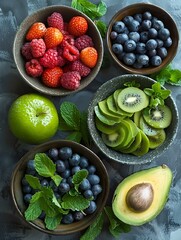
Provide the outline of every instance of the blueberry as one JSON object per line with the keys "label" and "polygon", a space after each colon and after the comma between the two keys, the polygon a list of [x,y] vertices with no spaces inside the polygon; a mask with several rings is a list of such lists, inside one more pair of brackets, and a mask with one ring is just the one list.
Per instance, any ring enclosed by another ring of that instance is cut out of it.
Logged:
{"label": "blueberry", "polygon": [[148,36],[148,31],[142,31],[140,34],[140,42],[144,43],[148,41],[149,37]]}
{"label": "blueberry", "polygon": [[166,28],[162,28],[158,31],[158,35],[159,39],[163,40],[163,41],[167,39],[169,36],[170,38],[170,31]]}
{"label": "blueberry", "polygon": [[118,35],[115,41],[117,43],[124,44],[126,40],[127,42],[128,38],[128,35],[125,33],[122,33],[118,34]]}
{"label": "blueberry", "polygon": [[157,55],[161,57],[163,60],[167,55],[168,53],[166,48],[164,47],[162,47],[157,50]]}
{"label": "blueberry", "polygon": [[156,49],[151,50],[147,51],[147,55],[150,57],[155,56],[157,53]]}
{"label": "blueberry", "polygon": [[41,186],[46,187],[50,186],[49,185],[49,182],[45,179],[44,179],[40,182]]}
{"label": "blueberry", "polygon": [[124,56],[124,55],[127,53],[123,52],[118,55],[117,56],[118,59],[122,61]]}
{"label": "blueberry", "polygon": [[133,65],[136,59],[136,57],[134,53],[126,53],[123,58],[123,62],[127,65]]}
{"label": "blueberry", "polygon": [[87,171],[88,169],[89,174],[94,174],[96,171],[96,167],[93,165],[91,165],[87,167]]}
{"label": "blueberry", "polygon": [[150,20],[152,19],[152,14],[148,11],[147,11],[143,13],[143,19]]}
{"label": "blueberry", "polygon": [[61,173],[60,174],[62,178],[68,178],[71,174],[71,173],[70,169],[65,169],[65,171]]}
{"label": "blueberry", "polygon": [[51,148],[53,149],[49,149],[48,154],[49,157],[53,160],[57,160],[58,158],[59,152],[57,148]]}
{"label": "blueberry", "polygon": [[168,37],[164,42],[164,47],[168,48],[169,47],[172,45],[172,41],[171,37]]}
{"label": "blueberry", "polygon": [[75,211],[73,214],[74,219],[75,221],[79,221],[83,219],[84,218],[84,214],[80,211]]}
{"label": "blueberry", "polygon": [[34,171],[35,169],[35,161],[33,160],[29,160],[27,163],[27,169],[30,170]]}
{"label": "blueberry", "polygon": [[24,185],[22,189],[23,193],[31,193],[32,188],[28,185],[25,185],[25,187]]}
{"label": "blueberry", "polygon": [[54,163],[56,164],[56,169],[57,173],[59,173],[64,172],[66,168],[64,162],[62,160],[58,160]]}
{"label": "blueberry", "polygon": [[143,54],[142,55],[138,55],[137,58],[138,63],[142,64],[143,65],[147,65],[149,61],[149,57],[147,55]]}
{"label": "blueberry", "polygon": [[127,40],[124,44],[124,48],[125,52],[131,52],[135,50],[136,48],[136,42],[132,40]]}
{"label": "blueberry", "polygon": [[25,194],[23,198],[25,203],[28,204],[29,204],[32,197],[32,194],[28,193],[29,194]]}
{"label": "blueberry", "polygon": [[23,177],[21,182],[23,186],[24,185],[29,185],[29,184],[26,179],[27,178]]}
{"label": "blueberry", "polygon": [[99,183],[100,181],[100,177],[98,175],[94,174],[90,174],[87,178],[92,186],[93,185],[94,185]]}
{"label": "blueberry", "polygon": [[64,164],[67,170],[68,169],[70,168],[69,160],[64,160]]}
{"label": "blueberry", "polygon": [[133,67],[137,69],[140,69],[144,66],[136,61],[135,62],[133,65]]}
{"label": "blueberry", "polygon": [[79,166],[83,169],[87,168],[89,166],[89,162],[87,158],[83,156],[82,157],[81,155],[80,160]]}
{"label": "blueberry", "polygon": [[102,192],[102,188],[100,184],[95,184],[97,185],[93,185],[91,189],[94,196],[96,196]]}
{"label": "blueberry", "polygon": [[136,52],[140,54],[145,54],[146,52],[146,47],[145,43],[139,43],[141,42],[137,43],[136,48]]}
{"label": "blueberry", "polygon": [[69,157],[69,163],[71,166],[75,166],[79,165],[80,161],[80,155],[76,153],[74,153],[70,159]]}
{"label": "blueberry", "polygon": [[56,198],[56,199],[60,199],[61,195],[57,192],[54,193],[54,194]]}
{"label": "blueberry", "polygon": [[162,61],[161,57],[157,55],[155,56],[153,56],[150,60],[150,61],[153,66],[157,66],[161,65]]}
{"label": "blueberry", "polygon": [[140,24],[138,21],[134,20],[130,22],[128,26],[128,28],[130,31],[137,32],[139,30]]}
{"label": "blueberry", "polygon": [[73,167],[71,171],[72,175],[73,175],[77,172],[81,170],[80,166],[77,166]]}
{"label": "blueberry", "polygon": [[117,38],[118,34],[117,32],[113,31],[110,33],[110,38],[113,40]]}
{"label": "blueberry", "polygon": [[112,30],[118,32],[116,33],[120,33],[124,31],[125,26],[124,22],[120,21],[116,21],[113,25]]}
{"label": "blueberry", "polygon": [[157,30],[154,28],[150,28],[148,31],[148,37],[151,38],[156,38],[158,34]]}
{"label": "blueberry", "polygon": [[72,155],[72,149],[69,147],[63,147],[59,149],[59,155],[60,159],[65,160],[69,159]]}
{"label": "blueberry", "polygon": [[33,175],[31,176],[36,176],[37,173],[35,169],[34,170],[26,169],[26,174]]}
{"label": "blueberry", "polygon": [[83,193],[83,194],[86,199],[90,199],[93,195],[93,192],[89,189],[87,191],[86,189]]}
{"label": "blueberry", "polygon": [[60,193],[65,193],[69,191],[70,189],[70,185],[67,183],[61,183],[63,182],[60,183],[58,188]]}
{"label": "blueberry", "polygon": [[129,39],[130,39],[137,43],[138,41],[139,43],[140,38],[140,34],[137,32],[130,32],[129,35]]}
{"label": "blueberry", "polygon": [[73,217],[72,213],[68,213],[67,215],[63,215],[61,222],[64,224],[69,224],[73,222],[74,221],[74,217]]}
{"label": "blueberry", "polygon": [[129,32],[129,29],[126,27],[125,26],[123,33],[127,34],[128,36]]}
{"label": "blueberry", "polygon": [[93,214],[91,213],[95,212],[96,208],[97,210],[97,206],[95,202],[96,201],[90,201],[90,203],[89,207],[84,210],[85,213],[88,214]]}
{"label": "blueberry", "polygon": [[112,51],[116,54],[120,54],[123,50],[123,46],[120,44],[116,43],[112,45]]}
{"label": "blueberry", "polygon": [[61,183],[67,183],[67,179],[66,178],[62,178]]}
{"label": "blueberry", "polygon": [[124,25],[128,25],[134,20],[132,16],[125,16],[123,19],[123,22],[126,24]]}
{"label": "blueberry", "polygon": [[142,21],[142,15],[143,14],[139,13],[137,14],[136,14],[133,16],[135,20],[139,22],[140,24]]}
{"label": "blueberry", "polygon": [[157,31],[162,28],[164,28],[164,26],[163,22],[157,19],[155,21],[155,18],[152,22],[152,27],[156,29]]}
{"label": "blueberry", "polygon": [[162,40],[158,39],[156,39],[157,43],[157,48],[159,48],[163,47],[164,42]]}
{"label": "blueberry", "polygon": [[152,50],[157,48],[157,41],[155,39],[151,39],[147,41],[146,44],[146,49],[148,50]]}
{"label": "blueberry", "polygon": [[153,23],[149,20],[143,20],[141,24],[141,28],[144,30],[147,30],[151,28],[152,24]]}
{"label": "blueberry", "polygon": [[46,215],[47,214],[43,211],[42,211],[38,218],[42,220],[44,220],[44,219]]}
{"label": "blueberry", "polygon": [[67,178],[67,182],[71,188],[72,187],[73,187],[72,177],[71,176]]}
{"label": "blueberry", "polygon": [[49,185],[55,193],[56,192],[58,191],[58,188],[53,180],[52,179],[49,183]]}
{"label": "blueberry", "polygon": [[91,185],[88,179],[84,178],[86,179],[83,179],[83,180],[79,186],[80,190],[84,190],[83,191],[90,189]]}

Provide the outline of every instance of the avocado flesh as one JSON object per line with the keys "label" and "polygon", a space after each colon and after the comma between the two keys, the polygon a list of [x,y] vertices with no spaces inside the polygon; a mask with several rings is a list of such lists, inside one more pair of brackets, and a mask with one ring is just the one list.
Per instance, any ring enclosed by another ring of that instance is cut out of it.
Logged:
{"label": "avocado flesh", "polygon": [[[172,173],[170,169],[165,165],[164,165],[140,171],[133,174],[124,179],[117,187],[114,194],[112,205],[113,211],[117,218],[126,223],[135,226],[139,226],[144,224],[154,219],[163,209],[167,201],[172,181]],[[129,190],[133,187],[138,184],[142,184],[143,183],[148,183],[152,185],[153,190],[154,194],[152,203],[150,207],[146,210],[140,213],[134,211],[127,205],[126,201],[126,197]]]}

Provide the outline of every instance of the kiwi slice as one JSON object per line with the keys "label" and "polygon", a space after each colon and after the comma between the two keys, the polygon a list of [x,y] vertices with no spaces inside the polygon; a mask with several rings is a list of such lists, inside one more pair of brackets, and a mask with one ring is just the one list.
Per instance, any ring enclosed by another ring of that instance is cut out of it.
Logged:
{"label": "kiwi slice", "polygon": [[141,130],[140,130],[142,137],[141,142],[137,149],[131,153],[137,156],[141,156],[145,154],[149,151],[149,140],[145,133]]}
{"label": "kiwi slice", "polygon": [[139,111],[143,109],[148,106],[149,102],[147,95],[144,92],[144,91],[136,87],[127,87],[120,92],[118,96],[118,106],[122,109],[127,112],[134,113]]}
{"label": "kiwi slice", "polygon": [[98,106],[100,110],[104,116],[111,120],[114,120],[115,122],[119,122],[121,121],[120,117],[115,115],[116,114],[111,113],[109,109],[108,108],[106,99],[104,100],[99,102],[98,105]]}
{"label": "kiwi slice", "polygon": [[124,111],[120,110],[122,109],[116,107],[116,103],[115,103],[113,95],[110,95],[107,99],[107,106],[110,112],[115,115],[123,118],[124,116]]}
{"label": "kiwi slice", "polygon": [[106,117],[105,118],[105,114],[104,116],[101,111],[100,111],[98,106],[95,106],[94,109],[94,111],[98,119],[102,122],[108,125],[114,125],[116,122],[113,120],[111,120]]}
{"label": "kiwi slice", "polygon": [[108,125],[99,120],[99,119],[96,115],[95,117],[95,124],[98,130],[104,133],[109,134],[113,133],[118,127],[119,124],[115,123],[114,125]]}
{"label": "kiwi slice", "polygon": [[148,136],[150,144],[150,149],[154,149],[160,146],[164,142],[166,138],[166,134],[164,130],[162,129],[160,130],[158,130],[157,134],[154,136]]}
{"label": "kiwi slice", "polygon": [[141,111],[137,111],[139,112],[135,112],[133,116],[133,120],[138,127],[140,127],[140,123]]}
{"label": "kiwi slice", "polygon": [[143,130],[144,133],[148,136],[153,136],[157,135],[157,133],[161,130],[152,127],[146,123],[146,122],[142,116],[140,118],[140,122],[139,126],[140,124],[140,129]]}
{"label": "kiwi slice", "polygon": [[115,147],[122,143],[124,141],[125,137],[125,132],[123,128],[118,128],[118,129],[113,132],[114,133],[108,134],[102,133],[102,139],[105,144],[110,147]]}
{"label": "kiwi slice", "polygon": [[121,150],[122,153],[131,153],[135,151],[136,151],[136,150],[139,146],[142,140],[142,136],[141,131],[139,131],[136,136],[134,140],[131,145],[127,148]]}
{"label": "kiwi slice", "polygon": [[152,109],[147,108],[143,110],[143,117],[145,121],[146,121],[148,125],[152,126],[154,128],[165,128],[169,126],[171,122],[172,118],[172,113],[169,107],[165,105],[158,105],[156,108]]}

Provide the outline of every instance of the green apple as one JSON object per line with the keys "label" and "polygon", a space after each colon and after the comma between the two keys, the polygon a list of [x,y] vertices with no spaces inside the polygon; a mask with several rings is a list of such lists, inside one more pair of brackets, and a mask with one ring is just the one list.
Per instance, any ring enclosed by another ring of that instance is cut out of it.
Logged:
{"label": "green apple", "polygon": [[53,137],[58,129],[59,121],[58,114],[55,105],[47,98],[38,94],[33,93],[29,94],[25,94],[17,98],[12,104],[9,110],[8,115],[8,122],[10,129],[15,136],[20,140],[27,143],[32,144],[39,144],[44,142],[48,140]]}

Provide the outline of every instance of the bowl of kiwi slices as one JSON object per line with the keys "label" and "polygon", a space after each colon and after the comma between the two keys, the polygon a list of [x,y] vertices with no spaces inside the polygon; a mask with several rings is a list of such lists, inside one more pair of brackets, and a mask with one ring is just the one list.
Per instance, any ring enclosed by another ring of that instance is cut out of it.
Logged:
{"label": "bowl of kiwi slices", "polygon": [[88,128],[93,141],[100,151],[110,159],[125,164],[142,164],[150,162],[159,156],[168,149],[174,140],[177,133],[179,117],[177,107],[171,95],[171,91],[160,85],[160,83],[146,76],[137,74],[126,74],[111,79],[99,87],[92,100],[88,108]]}

